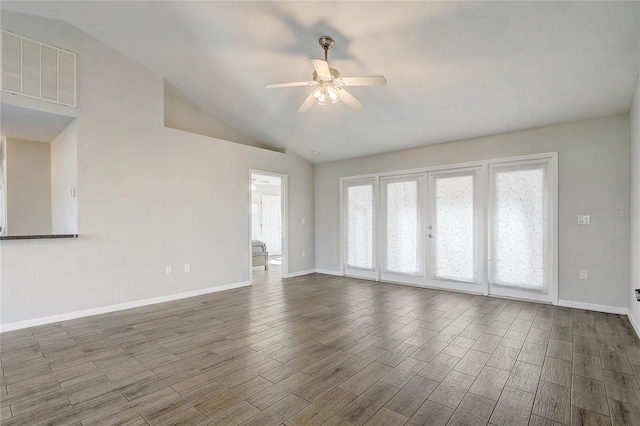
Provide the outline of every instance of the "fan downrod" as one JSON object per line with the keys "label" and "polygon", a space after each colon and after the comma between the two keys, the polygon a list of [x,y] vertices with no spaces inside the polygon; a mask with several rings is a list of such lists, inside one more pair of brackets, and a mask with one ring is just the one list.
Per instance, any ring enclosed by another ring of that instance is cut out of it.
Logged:
{"label": "fan downrod", "polygon": [[319,39],[319,44],[323,49],[325,53],[325,61],[327,61],[328,57],[328,50],[334,45],[334,41],[332,37],[328,36],[324,35],[326,36],[321,36]]}

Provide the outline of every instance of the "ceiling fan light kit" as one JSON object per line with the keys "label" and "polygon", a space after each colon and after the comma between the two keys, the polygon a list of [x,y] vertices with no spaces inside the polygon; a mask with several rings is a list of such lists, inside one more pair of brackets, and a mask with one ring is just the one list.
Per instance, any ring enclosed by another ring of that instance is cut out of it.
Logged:
{"label": "ceiling fan light kit", "polygon": [[334,45],[334,40],[328,36],[322,36],[319,40],[320,45],[324,51],[324,60],[316,59],[311,60],[315,70],[311,81],[301,82],[268,84],[264,88],[274,88],[304,86],[316,86],[314,90],[308,96],[298,110],[298,112],[305,112],[309,110],[314,103],[321,105],[332,104],[340,100],[352,109],[359,110],[364,109],[365,105],[348,92],[344,87],[351,86],[365,86],[386,85],[386,79],[382,76],[350,77],[346,77],[342,78],[338,70],[329,67],[328,62],[328,50]]}

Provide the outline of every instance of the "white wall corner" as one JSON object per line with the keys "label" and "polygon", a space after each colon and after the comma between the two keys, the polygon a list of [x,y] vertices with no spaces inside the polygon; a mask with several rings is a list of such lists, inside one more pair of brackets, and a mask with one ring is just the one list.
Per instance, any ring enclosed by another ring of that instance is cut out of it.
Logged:
{"label": "white wall corner", "polygon": [[560,306],[593,311],[600,312],[623,315],[627,316],[637,335],[640,339],[640,325],[632,313],[630,309],[623,307],[616,307],[607,305],[603,305],[580,302],[565,300],[559,300],[558,305]]}
{"label": "white wall corner", "polygon": [[0,324],[0,333],[33,327],[70,320],[96,315],[134,308],[177,300],[233,289],[239,288],[252,285],[249,281],[235,283],[187,292],[164,296],[130,302],[91,309],[73,312],[23,321],[5,324]]}

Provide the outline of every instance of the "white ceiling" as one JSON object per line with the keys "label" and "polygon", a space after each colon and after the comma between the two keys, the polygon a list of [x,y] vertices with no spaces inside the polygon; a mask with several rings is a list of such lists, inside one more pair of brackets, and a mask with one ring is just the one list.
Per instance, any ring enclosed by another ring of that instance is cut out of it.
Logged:
{"label": "white ceiling", "polygon": [[[640,67],[640,2],[200,2],[158,1],[128,2],[97,1],[81,2],[1,2],[4,9],[65,20],[162,75],[201,110],[259,141],[284,147],[316,163],[397,150],[406,148],[625,113],[630,107],[632,92]],[[305,87],[265,90],[266,83],[311,79],[312,69],[309,59],[323,57],[316,39],[326,33],[336,40],[328,61],[345,76],[379,74],[389,79],[386,87],[357,87],[349,90],[368,106],[362,112],[352,111],[341,103],[326,107],[315,106],[306,114],[298,114],[296,110],[310,91]]]}

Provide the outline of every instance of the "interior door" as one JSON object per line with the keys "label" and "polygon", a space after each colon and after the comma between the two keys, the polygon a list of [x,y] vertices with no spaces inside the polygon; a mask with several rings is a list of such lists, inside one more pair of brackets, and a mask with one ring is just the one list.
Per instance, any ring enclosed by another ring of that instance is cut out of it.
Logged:
{"label": "interior door", "polygon": [[490,165],[489,252],[489,290],[491,294],[541,301],[554,301],[550,289],[553,279],[554,204],[553,183],[550,159]]}
{"label": "interior door", "polygon": [[423,236],[423,219],[424,179],[423,175],[407,175],[401,176],[381,178],[380,182],[381,194],[380,247],[382,251],[381,260],[381,280],[416,285],[425,285],[425,262]]}
{"label": "interior door", "polygon": [[281,241],[282,243],[281,230],[282,223],[281,214],[281,197],[273,195],[262,195],[262,210],[261,214],[262,220],[262,237],[267,246],[267,249],[270,256],[279,255],[281,254]]}
{"label": "interior door", "polygon": [[252,193],[251,216],[252,217],[251,224],[252,240],[262,240],[262,232],[261,225],[262,220],[261,213],[261,195],[256,193]]}
{"label": "interior door", "polygon": [[377,185],[375,179],[362,179],[364,180],[345,181],[343,189],[344,239],[344,274],[350,276],[361,278],[377,279],[376,258],[376,228],[375,224],[376,196]]}
{"label": "interior door", "polygon": [[482,221],[481,208],[478,198],[480,167],[467,169],[453,170],[429,173],[428,203],[429,207],[428,243],[429,251],[428,261],[429,275],[428,284],[431,286],[486,294],[486,286],[482,286]]}

